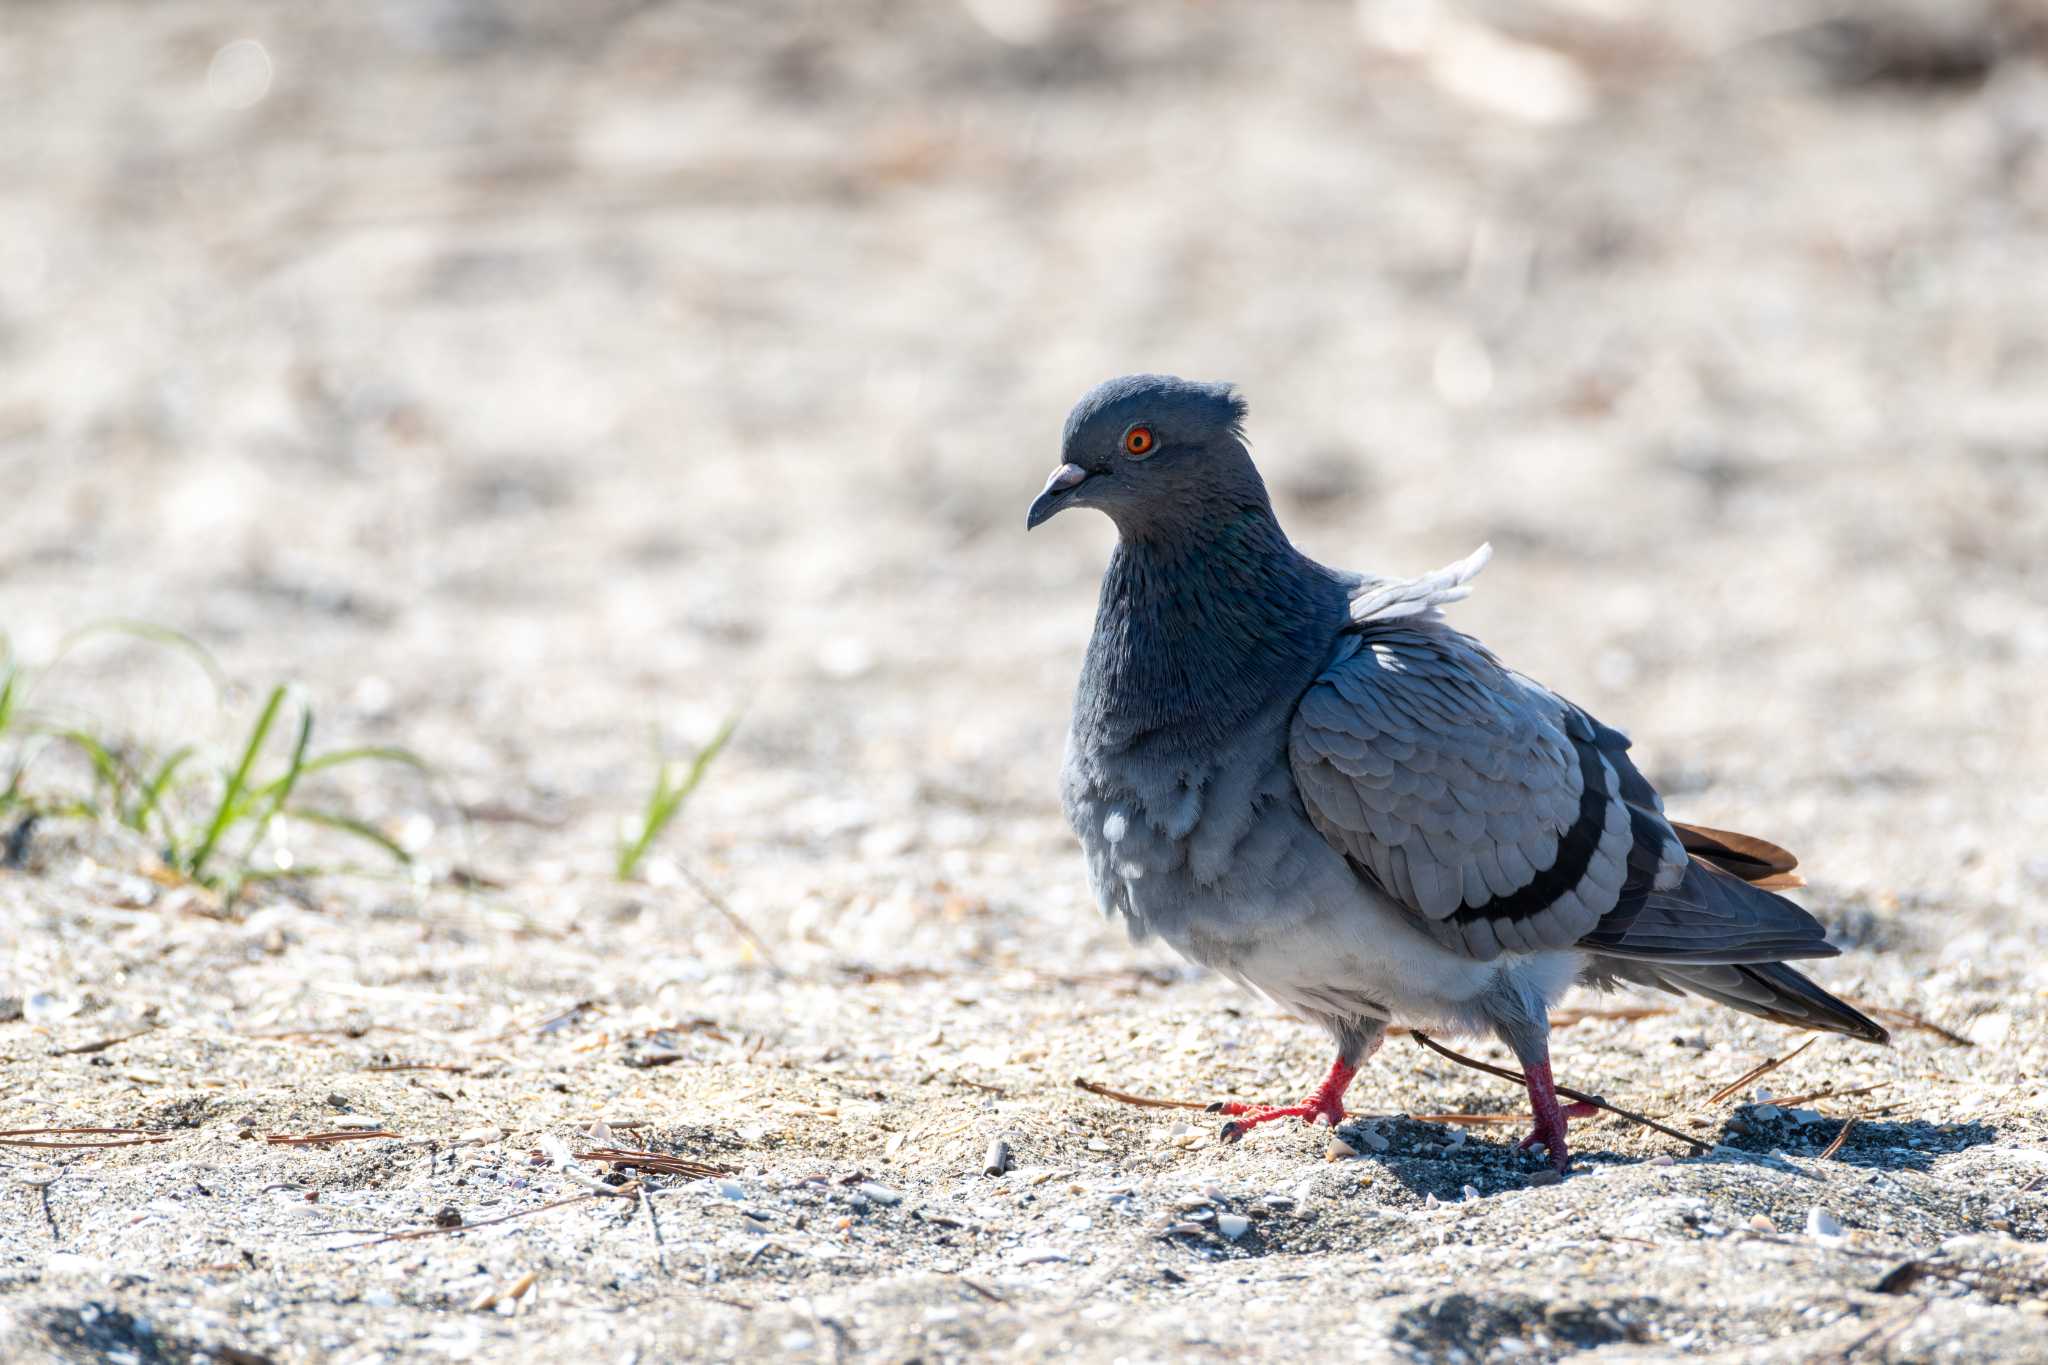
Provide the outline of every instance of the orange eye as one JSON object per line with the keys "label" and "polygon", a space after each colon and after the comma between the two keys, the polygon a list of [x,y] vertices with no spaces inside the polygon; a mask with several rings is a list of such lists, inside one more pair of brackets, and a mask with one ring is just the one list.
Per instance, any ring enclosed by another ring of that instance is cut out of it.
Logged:
{"label": "orange eye", "polygon": [[1126,433],[1124,440],[1124,451],[1131,456],[1141,458],[1149,454],[1156,444],[1154,436],[1150,429],[1144,426],[1135,426]]}

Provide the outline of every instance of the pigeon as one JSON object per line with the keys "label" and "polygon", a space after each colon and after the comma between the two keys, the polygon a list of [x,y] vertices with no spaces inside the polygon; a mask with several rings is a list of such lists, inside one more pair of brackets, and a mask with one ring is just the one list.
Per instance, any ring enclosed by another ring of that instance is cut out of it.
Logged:
{"label": "pigeon", "polygon": [[1227,1142],[1270,1120],[1341,1123],[1347,1086],[1392,1026],[1501,1039],[1521,1061],[1535,1126],[1521,1149],[1541,1145],[1560,1173],[1570,1166],[1566,1121],[1594,1110],[1560,1106],[1548,1054],[1549,1011],[1573,985],[1646,987],[1701,997],[1778,1023],[1885,1044],[1886,1030],[1785,963],[1837,955],[1818,920],[1778,892],[1801,884],[1793,855],[1764,839],[1675,820],[1629,756],[1629,738],[1508,665],[1447,621],[1442,609],[1468,595],[1490,547],[1436,572],[1409,579],[1339,571],[1310,560],[1284,534],[1246,444],[1246,405],[1232,385],[1137,374],[1101,383],[1074,406],[1062,431],[1062,460],[1028,510],[1027,530],[1072,507],[1103,511],[1117,528],[1075,699],[1062,772],[1062,798],[1102,911],[1328,1031],[1337,1049],[1328,1077],[1299,1105],[1220,1104]]}

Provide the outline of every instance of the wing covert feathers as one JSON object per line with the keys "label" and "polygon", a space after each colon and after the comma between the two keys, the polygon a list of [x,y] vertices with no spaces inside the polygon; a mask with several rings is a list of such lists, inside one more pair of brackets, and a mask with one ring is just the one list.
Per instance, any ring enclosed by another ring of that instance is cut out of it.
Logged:
{"label": "wing covert feathers", "polygon": [[[1366,877],[1407,908],[1444,944],[1486,961],[1502,953],[1569,946],[1597,927],[1635,887],[1677,886],[1688,860],[1676,836],[1655,807],[1655,794],[1625,757],[1627,739],[1534,683],[1503,668],[1479,643],[1440,622],[1411,612],[1356,627],[1348,643],[1299,703],[1290,733],[1290,761],[1305,808],[1318,829]],[[1411,601],[1437,602],[1476,572],[1475,558],[1433,577],[1437,585]]]}

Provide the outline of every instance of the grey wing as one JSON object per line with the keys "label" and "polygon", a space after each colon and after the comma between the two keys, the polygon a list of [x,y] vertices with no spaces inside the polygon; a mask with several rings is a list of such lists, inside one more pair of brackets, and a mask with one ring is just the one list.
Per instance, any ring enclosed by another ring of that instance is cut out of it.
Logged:
{"label": "grey wing", "polygon": [[1290,734],[1290,760],[1306,809],[1320,831],[1385,892],[1410,909],[1439,939],[1485,960],[1506,951],[1571,946],[1619,906],[1630,882],[1678,884],[1687,858],[1639,774],[1619,756],[1627,741],[1541,688],[1501,667],[1478,643],[1437,622],[1370,624],[1353,637],[1357,643],[1328,668],[1299,703]]}
{"label": "grey wing", "polygon": [[1759,962],[1832,953],[1820,925],[1795,904],[1748,884],[1710,858],[1735,856],[1717,845],[1694,857],[1699,833],[1667,821],[1655,791],[1628,758],[1626,737],[1535,683],[1502,667],[1482,645],[1438,622],[1415,621],[1362,626],[1299,702],[1290,732],[1290,763],[1311,822],[1356,868],[1447,945],[1488,960],[1502,952],[1580,945],[1603,955],[1666,962]]}

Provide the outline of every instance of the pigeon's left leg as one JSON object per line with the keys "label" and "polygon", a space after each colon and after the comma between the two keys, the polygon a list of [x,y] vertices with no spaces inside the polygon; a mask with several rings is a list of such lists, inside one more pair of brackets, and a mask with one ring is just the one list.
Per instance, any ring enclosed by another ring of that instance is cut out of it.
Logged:
{"label": "pigeon's left leg", "polygon": [[1541,1144],[1546,1150],[1552,1164],[1560,1174],[1568,1169],[1570,1158],[1566,1132],[1568,1118],[1589,1118],[1600,1111],[1580,1101],[1561,1108],[1552,1075],[1547,1046],[1548,1019],[1503,1009],[1494,1019],[1496,1033],[1513,1049],[1522,1066],[1534,1123],[1533,1131],[1518,1145],[1523,1152]]}
{"label": "pigeon's left leg", "polygon": [[1266,1109],[1234,1100],[1209,1105],[1210,1112],[1233,1116],[1221,1128],[1219,1135],[1224,1142],[1236,1142],[1253,1127],[1281,1118],[1299,1118],[1306,1124],[1324,1122],[1333,1127],[1347,1116],[1341,1099],[1360,1066],[1377,1049],[1384,1037],[1384,1024],[1377,1021],[1347,1021],[1336,1028],[1339,1052],[1322,1084],[1302,1104]]}
{"label": "pigeon's left leg", "polygon": [[1527,1150],[1541,1144],[1548,1153],[1554,1167],[1562,1174],[1567,1168],[1570,1160],[1566,1134],[1567,1120],[1571,1118],[1590,1118],[1601,1111],[1583,1101],[1560,1107],[1547,1056],[1544,1060],[1524,1063],[1524,1071],[1534,1119],[1534,1129],[1519,1145],[1518,1150]]}

